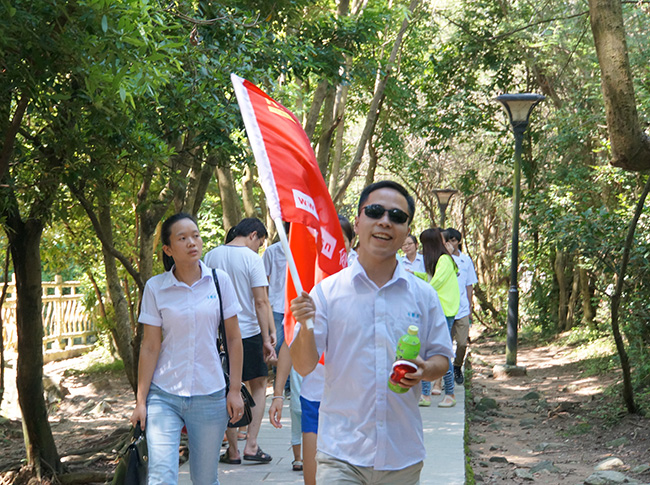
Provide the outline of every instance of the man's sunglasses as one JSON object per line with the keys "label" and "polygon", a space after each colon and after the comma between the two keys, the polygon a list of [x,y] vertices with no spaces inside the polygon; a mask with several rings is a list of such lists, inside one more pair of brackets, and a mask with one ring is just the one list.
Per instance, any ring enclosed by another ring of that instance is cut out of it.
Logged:
{"label": "man's sunglasses", "polygon": [[383,206],[379,204],[371,204],[362,208],[366,216],[372,219],[381,219],[386,211],[388,213],[388,217],[390,221],[394,223],[401,224],[406,223],[409,219],[409,215],[403,211],[397,208],[391,209],[387,209]]}

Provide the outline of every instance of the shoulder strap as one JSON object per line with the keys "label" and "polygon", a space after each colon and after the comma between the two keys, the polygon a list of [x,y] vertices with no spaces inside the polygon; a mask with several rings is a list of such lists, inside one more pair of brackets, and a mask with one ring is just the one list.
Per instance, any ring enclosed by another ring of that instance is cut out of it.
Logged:
{"label": "shoulder strap", "polygon": [[223,311],[223,303],[218,278],[216,273],[216,269],[212,268],[212,272],[213,280],[215,285],[219,302],[220,314],[220,320],[218,330],[217,345],[218,349],[223,348],[224,356],[225,357],[222,361],[224,367],[223,371],[226,376],[229,374],[229,363],[227,341],[225,331],[225,325]]}

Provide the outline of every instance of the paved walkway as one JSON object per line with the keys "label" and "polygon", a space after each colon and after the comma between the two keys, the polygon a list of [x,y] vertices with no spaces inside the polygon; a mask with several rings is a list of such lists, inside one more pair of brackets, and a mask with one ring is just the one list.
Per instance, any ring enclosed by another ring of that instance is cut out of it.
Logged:
{"label": "paved walkway", "polygon": [[[456,386],[457,405],[453,408],[443,409],[436,406],[440,398],[434,395],[432,407],[420,408],[423,420],[424,438],[427,454],[421,476],[421,485],[465,485],[464,425],[465,418],[464,407],[464,386]],[[270,425],[268,418],[268,401],[259,437],[262,449],[274,457],[270,464],[261,464],[243,461],[241,465],[219,464],[219,477],[221,485],[245,485],[261,483],[292,484],[303,484],[302,472],[292,472],[291,467],[293,456],[290,444],[290,414],[287,401],[283,410],[282,429],[277,430]],[[185,463],[180,470],[179,485],[190,485],[189,464]],[[240,452],[245,443],[240,442]]]}

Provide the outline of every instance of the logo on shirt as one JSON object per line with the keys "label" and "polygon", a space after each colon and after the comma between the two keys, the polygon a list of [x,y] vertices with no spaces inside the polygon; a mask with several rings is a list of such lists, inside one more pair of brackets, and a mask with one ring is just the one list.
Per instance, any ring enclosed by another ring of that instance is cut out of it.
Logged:
{"label": "logo on shirt", "polygon": [[407,312],[407,320],[410,326],[411,325],[419,325],[419,324],[421,320],[421,314],[416,312]]}
{"label": "logo on shirt", "polygon": [[215,294],[210,294],[212,295],[209,295],[208,294],[207,299],[216,299],[217,297],[217,295]]}
{"label": "logo on shirt", "polygon": [[296,189],[292,189],[295,204],[296,208],[304,210],[310,213],[319,221],[319,217],[315,205],[313,198],[306,194]]}

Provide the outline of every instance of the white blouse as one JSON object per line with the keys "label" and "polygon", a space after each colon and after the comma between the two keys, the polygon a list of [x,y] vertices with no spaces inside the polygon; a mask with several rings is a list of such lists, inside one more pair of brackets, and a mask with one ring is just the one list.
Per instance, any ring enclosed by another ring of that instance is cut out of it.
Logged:
{"label": "white blouse", "polygon": [[[220,319],[219,303],[211,269],[201,262],[201,278],[190,286],[177,280],[171,270],[153,277],[146,283],[138,322],[148,325],[162,327],[162,343],[152,382],[168,393],[180,396],[208,395],[225,388],[225,381],[216,344]],[[236,315],[241,309],[230,277],[224,271],[216,270],[223,299],[224,320]]]}

